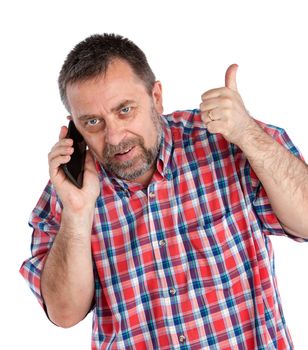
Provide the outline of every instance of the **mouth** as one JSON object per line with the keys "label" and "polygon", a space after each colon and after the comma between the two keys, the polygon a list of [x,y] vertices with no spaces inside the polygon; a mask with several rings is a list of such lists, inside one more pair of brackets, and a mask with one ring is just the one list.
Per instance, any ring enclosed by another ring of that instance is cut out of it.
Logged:
{"label": "mouth", "polygon": [[125,160],[129,160],[133,155],[133,151],[135,148],[135,146],[128,148],[123,150],[123,151],[120,152],[115,154],[114,157],[119,160],[123,161]]}

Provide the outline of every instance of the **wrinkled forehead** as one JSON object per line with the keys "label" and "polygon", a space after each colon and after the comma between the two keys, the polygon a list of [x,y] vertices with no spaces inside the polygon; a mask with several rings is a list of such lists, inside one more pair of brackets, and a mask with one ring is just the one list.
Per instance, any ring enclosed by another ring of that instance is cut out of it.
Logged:
{"label": "wrinkled forehead", "polygon": [[89,82],[94,83],[102,79],[110,80],[111,79],[117,79],[123,77],[134,80],[137,82],[143,82],[140,78],[135,72],[133,68],[129,62],[123,59],[115,57],[111,59],[106,63],[104,67],[96,72],[92,73],[90,71],[88,76],[85,71],[85,74],[81,74],[80,78],[77,77],[68,82],[66,87],[77,84],[81,84],[85,82]]}
{"label": "wrinkled forehead", "polygon": [[67,86],[67,98],[70,108],[71,113],[76,115],[93,113],[97,113],[101,110],[107,113],[124,101],[134,101],[138,104],[144,102],[144,98],[150,98],[146,87],[140,79],[137,79],[135,75],[129,67],[120,64],[111,66],[109,70],[105,74],[89,79],[72,83]]}

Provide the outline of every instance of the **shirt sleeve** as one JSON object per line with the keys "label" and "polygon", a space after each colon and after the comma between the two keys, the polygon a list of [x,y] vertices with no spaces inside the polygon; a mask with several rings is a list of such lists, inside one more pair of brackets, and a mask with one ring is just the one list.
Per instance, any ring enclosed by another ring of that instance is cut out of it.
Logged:
{"label": "shirt sleeve", "polygon": [[[261,227],[263,233],[267,235],[273,235],[286,236],[298,242],[307,242],[308,239],[306,239],[294,236],[284,230],[273,210],[270,203],[269,199],[263,186],[244,155],[242,153],[241,158],[241,171],[242,183],[244,183],[245,191],[251,205]],[[257,121],[257,122],[263,130],[298,158],[304,161],[303,157],[300,152],[295,146],[284,129],[283,129]]]}
{"label": "shirt sleeve", "polygon": [[40,304],[46,312],[46,308],[41,293],[41,275],[47,255],[54,241],[56,235],[60,227],[60,221],[62,208],[60,203],[58,200],[54,189],[50,182],[48,182],[36,206],[32,212],[29,220],[29,224],[33,229],[31,244],[31,257],[24,261],[20,269],[20,273],[24,277]]}

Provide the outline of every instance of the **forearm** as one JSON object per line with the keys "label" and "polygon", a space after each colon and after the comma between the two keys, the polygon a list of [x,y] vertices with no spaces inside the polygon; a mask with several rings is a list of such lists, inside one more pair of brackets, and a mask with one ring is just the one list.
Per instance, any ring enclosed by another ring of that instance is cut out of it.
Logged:
{"label": "forearm", "polygon": [[88,210],[84,213],[77,215],[70,213],[64,209],[62,214],[61,227],[46,260],[42,275],[41,284],[42,293],[50,319],[57,325],[65,327],[69,327],[77,323],[84,318],[90,308],[93,299],[94,287],[94,282],[91,249],[91,232],[93,217],[93,210]]}
{"label": "forearm", "polygon": [[282,225],[292,234],[301,237],[308,237],[308,221],[307,217],[308,211],[308,168],[306,164],[297,158],[267,134],[252,120],[251,126],[243,137],[239,146],[245,154],[251,166],[263,185],[265,189],[273,209]]}
{"label": "forearm", "polygon": [[245,107],[237,88],[236,75],[238,66],[234,64],[227,69],[225,76],[225,87],[210,90],[201,95],[202,100],[200,107],[202,119],[210,133],[219,133],[223,135],[226,140],[240,147],[246,156],[254,171],[264,186],[273,209],[278,218],[284,227],[292,234],[301,237],[308,237],[308,222],[307,218],[308,208],[308,172],[307,165],[298,159],[263,131],[259,126],[249,115]]}

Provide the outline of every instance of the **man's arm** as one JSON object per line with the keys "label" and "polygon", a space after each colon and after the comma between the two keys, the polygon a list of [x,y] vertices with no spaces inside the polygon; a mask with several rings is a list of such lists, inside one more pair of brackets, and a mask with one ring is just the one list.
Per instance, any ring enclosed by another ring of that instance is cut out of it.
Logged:
{"label": "man's arm", "polygon": [[304,238],[308,238],[308,168],[306,164],[290,152],[265,132],[262,129],[254,120],[252,120],[251,127],[246,133],[242,140],[238,145],[245,154],[251,166],[264,187],[273,209],[283,228],[292,235]]}
{"label": "man's arm", "polygon": [[49,168],[51,180],[63,205],[60,229],[50,250],[43,269],[41,280],[41,290],[50,320],[61,327],[70,327],[77,323],[85,317],[89,310],[93,299],[94,291],[94,281],[91,248],[91,235],[96,198],[99,194],[99,183],[93,159],[88,152],[85,167],[83,188],[79,189],[68,181],[60,167],[61,164],[68,162],[73,151],[72,146],[72,140],[64,139],[68,128],[62,127],[59,142],[54,146],[49,155]]}
{"label": "man's arm", "polygon": [[48,315],[51,321],[61,327],[70,327],[74,325],[84,318],[90,309],[94,293],[94,284],[93,269],[91,251],[91,232],[93,217],[93,213],[89,212],[81,212],[77,215],[64,209],[62,213],[61,226],[46,260],[42,274],[41,281],[41,291],[47,310]]}
{"label": "man's arm", "polygon": [[292,154],[265,132],[249,115],[237,90],[236,79],[237,65],[231,65],[226,72],[226,82],[225,87],[208,91],[202,95],[202,102],[200,106],[202,117],[209,131],[213,133],[221,133],[228,141],[237,145],[245,154],[252,168],[261,182],[267,194],[273,209],[278,219],[286,230],[293,235],[304,238],[308,238],[308,169],[307,165]]}

